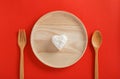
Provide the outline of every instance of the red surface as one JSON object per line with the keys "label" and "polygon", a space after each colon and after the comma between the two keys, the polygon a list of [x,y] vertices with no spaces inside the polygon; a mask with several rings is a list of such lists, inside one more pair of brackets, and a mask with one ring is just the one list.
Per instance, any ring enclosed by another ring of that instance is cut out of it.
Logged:
{"label": "red surface", "polygon": [[[27,46],[25,49],[25,54],[24,52],[25,58],[25,79],[94,79],[94,52],[90,42],[91,36],[94,30],[97,29],[101,31],[102,33],[103,39],[103,43],[99,51],[99,78],[102,79],[120,79],[120,52],[119,48],[120,42],[120,12],[120,0],[1,0],[0,3],[0,79],[19,79],[19,49],[17,43],[17,33],[19,28],[25,28],[27,32],[27,37],[28,41]],[[56,69],[48,67],[42,64],[34,55],[31,48],[30,43],[30,33],[34,24],[37,20],[40,17],[46,13],[55,10],[64,10],[70,12],[71,12],[77,16],[82,20],[86,27],[88,33],[89,41],[87,49],[84,55],[81,60],[80,60],[75,64],[70,67],[63,69]]]}

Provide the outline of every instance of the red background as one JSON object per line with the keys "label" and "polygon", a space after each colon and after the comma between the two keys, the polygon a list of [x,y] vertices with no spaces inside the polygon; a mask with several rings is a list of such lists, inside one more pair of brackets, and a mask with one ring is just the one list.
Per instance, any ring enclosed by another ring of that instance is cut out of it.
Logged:
{"label": "red background", "polygon": [[[100,30],[102,33],[103,38],[103,42],[101,47],[99,51],[99,78],[102,79],[120,79],[120,52],[119,48],[120,42],[120,12],[120,0],[0,0],[0,79],[19,79],[19,49],[17,43],[17,33],[20,28],[24,28],[26,29],[28,42],[24,52],[25,58],[25,79],[94,79],[94,52],[90,41],[92,33],[96,29]],[[62,10],[66,11],[71,12],[81,19],[85,25],[86,28],[88,33],[89,41],[87,49],[84,55],[81,60],[80,60],[75,64],[70,67],[62,69],[56,69],[48,67],[42,64],[34,55],[30,45],[30,33],[34,24],[38,19],[40,17],[46,13],[55,10]]]}

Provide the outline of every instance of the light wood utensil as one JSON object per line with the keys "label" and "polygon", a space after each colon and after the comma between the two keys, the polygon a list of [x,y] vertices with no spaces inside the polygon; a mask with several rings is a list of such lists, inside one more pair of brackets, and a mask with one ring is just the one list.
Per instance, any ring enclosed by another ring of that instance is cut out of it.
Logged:
{"label": "light wood utensil", "polygon": [[26,33],[24,29],[20,29],[18,33],[18,45],[20,49],[20,79],[24,79],[24,54],[23,51],[24,53],[24,49],[25,47],[27,42],[26,37]]}
{"label": "light wood utensil", "polygon": [[95,51],[95,70],[94,75],[95,73],[94,77],[96,77],[93,79],[99,79],[98,65],[98,49],[100,48],[102,41],[102,37],[100,31],[96,30],[93,34],[92,36],[92,40],[91,41]]}

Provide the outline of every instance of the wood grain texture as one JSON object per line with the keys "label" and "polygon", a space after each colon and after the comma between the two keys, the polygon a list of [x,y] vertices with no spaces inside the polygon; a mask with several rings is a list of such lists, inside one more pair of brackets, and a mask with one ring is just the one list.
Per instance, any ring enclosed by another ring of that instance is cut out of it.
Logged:
{"label": "wood grain texture", "polygon": [[[78,61],[82,56],[83,55],[87,45],[87,34],[83,24],[82,23],[78,18],[70,13],[65,12],[61,11],[56,11],[45,15],[38,20],[34,26],[34,27],[31,34],[31,40],[32,48],[34,52],[38,59],[44,63],[45,64],[49,66],[58,68],[70,66],[71,65]],[[68,40],[64,48],[60,51],[58,51],[51,41],[52,36],[55,35],[60,35],[58,34],[63,34],[67,36]]]}

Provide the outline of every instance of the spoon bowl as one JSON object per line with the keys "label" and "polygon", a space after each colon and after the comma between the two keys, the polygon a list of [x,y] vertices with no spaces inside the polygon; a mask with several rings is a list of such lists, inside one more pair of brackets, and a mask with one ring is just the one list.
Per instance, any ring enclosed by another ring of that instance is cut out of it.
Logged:
{"label": "spoon bowl", "polygon": [[94,48],[99,48],[101,46],[102,40],[101,32],[97,30],[93,33],[92,40],[92,44]]}

